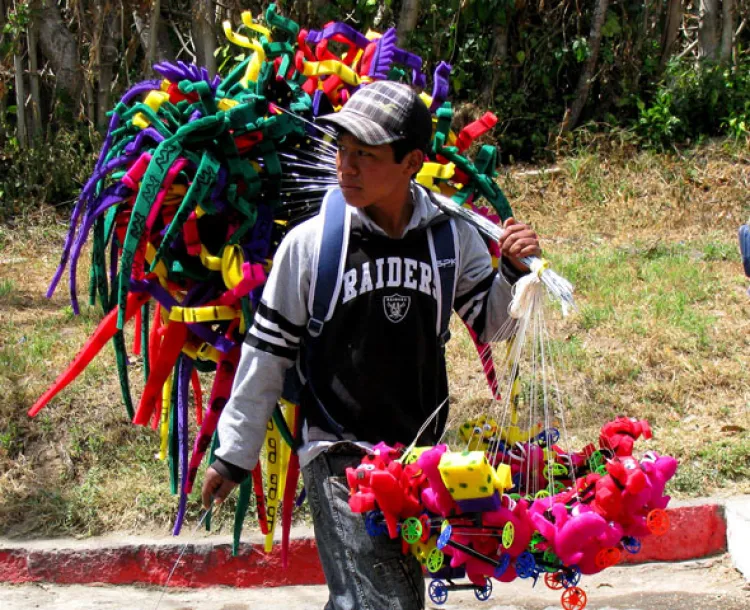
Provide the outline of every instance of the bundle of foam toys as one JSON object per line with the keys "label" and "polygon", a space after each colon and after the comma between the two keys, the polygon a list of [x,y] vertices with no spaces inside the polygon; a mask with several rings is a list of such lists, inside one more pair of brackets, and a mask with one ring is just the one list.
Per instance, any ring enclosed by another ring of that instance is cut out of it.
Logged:
{"label": "bundle of foam toys", "polygon": [[[560,603],[568,610],[581,610],[586,604],[586,593],[577,586],[582,574],[593,574],[618,563],[623,552],[638,553],[643,536],[665,533],[669,526],[665,485],[678,468],[676,459],[649,451],[640,460],[632,455],[633,444],[639,437],[650,438],[648,422],[620,417],[602,427],[599,448],[592,444],[573,454],[556,445],[559,434],[556,429],[529,430],[512,444],[507,442],[510,432],[484,416],[461,427],[462,438],[470,443],[468,450],[453,453],[444,445],[410,448],[377,445],[358,467],[346,470],[351,491],[350,506],[353,511],[365,513],[369,534],[401,537],[404,553],[413,553],[434,578],[429,587],[430,598],[437,604],[444,603],[451,590],[473,588],[478,599],[487,599],[492,588],[490,577],[505,583],[521,577],[536,581],[542,574],[548,587],[564,590]],[[456,585],[452,580],[466,575],[473,585]]]}
{"label": "bundle of foam toys", "polygon": [[[335,146],[329,133],[314,123],[317,116],[339,110],[356,89],[378,79],[401,80],[424,91],[427,82],[421,58],[396,46],[396,31],[362,33],[343,23],[329,23],[321,30],[305,30],[270,6],[261,25],[245,12],[241,32],[224,23],[228,40],[250,51],[224,78],[210,77],[205,69],[181,62],[154,65],[161,78],[134,85],[112,111],[109,127],[96,165],[73,210],[61,260],[47,293],[52,296],[67,266],[72,310],[79,312],[77,269],[86,242],[92,240],[88,301],[100,304],[105,317],[70,365],[28,412],[32,417],[73,381],[110,340],[114,345],[123,401],[135,424],[151,426],[160,432],[160,458],[168,461],[173,493],[180,495],[174,533],[179,533],[200,463],[215,450],[215,427],[229,395],[243,339],[259,300],[275,249],[289,228],[316,213],[326,190],[335,182]],[[495,181],[496,147],[483,145],[472,161],[465,155],[471,144],[498,121],[490,112],[456,133],[451,130],[452,110],[448,101],[450,66],[443,62],[435,68],[431,93],[420,94],[434,114],[433,148],[417,180],[429,188],[448,192],[461,205],[472,206],[482,197],[494,210],[483,213],[497,219],[511,216],[509,204]],[[236,543],[253,495],[269,549],[280,506],[285,551],[299,468],[292,447],[300,420],[295,405],[282,405],[269,425],[267,491],[260,466],[240,489],[235,525]],[[146,384],[136,405],[131,396],[131,365],[123,330],[127,322],[135,324],[132,354],[141,355]],[[215,374],[205,409],[199,372]],[[489,349],[478,344],[489,381],[493,375]],[[195,404],[195,425],[189,413],[191,387]],[[339,56],[328,47],[333,42],[346,50]]]}

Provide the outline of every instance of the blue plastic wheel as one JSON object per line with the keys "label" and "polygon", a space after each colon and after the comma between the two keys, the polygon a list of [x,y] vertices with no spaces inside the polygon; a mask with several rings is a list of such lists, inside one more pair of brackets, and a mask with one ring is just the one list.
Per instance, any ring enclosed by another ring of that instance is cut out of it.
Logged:
{"label": "blue plastic wheel", "polygon": [[623,549],[629,553],[634,554],[640,552],[642,544],[640,540],[634,537],[624,537],[622,540]]}
{"label": "blue plastic wheel", "polygon": [[505,572],[510,564],[511,558],[509,554],[503,553],[499,559],[498,565],[495,569],[493,575],[494,578],[499,579]]}
{"label": "blue plastic wheel", "polygon": [[443,581],[436,579],[432,580],[428,588],[428,594],[431,601],[438,605],[442,605],[447,601],[448,595],[448,591],[447,587]]}
{"label": "blue plastic wheel", "polygon": [[561,582],[565,588],[573,587],[577,586],[580,581],[581,577],[581,571],[579,567],[574,565],[566,569],[563,573]]}
{"label": "blue plastic wheel", "polygon": [[532,554],[525,550],[522,554],[517,557],[515,566],[517,574],[521,578],[529,578],[535,575],[536,569],[536,562]]}
{"label": "blue plastic wheel", "polygon": [[452,526],[446,525],[439,537],[437,541],[437,548],[441,550],[447,545],[451,537],[452,533]]}
{"label": "blue plastic wheel", "polygon": [[382,514],[380,511],[375,510],[367,513],[365,520],[365,526],[367,533],[371,536],[378,536],[388,532],[384,522]]}
{"label": "blue plastic wheel", "polygon": [[474,591],[476,598],[480,601],[485,601],[489,599],[491,595],[493,586],[491,580],[487,577],[484,587],[476,587]]}

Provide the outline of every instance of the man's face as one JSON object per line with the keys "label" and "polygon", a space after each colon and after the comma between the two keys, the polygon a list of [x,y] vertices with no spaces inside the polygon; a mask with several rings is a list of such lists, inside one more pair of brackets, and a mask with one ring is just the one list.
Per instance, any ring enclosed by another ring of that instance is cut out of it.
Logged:
{"label": "man's face", "polygon": [[402,194],[414,172],[418,170],[422,160],[421,153],[415,151],[409,152],[400,163],[396,163],[391,145],[385,144],[372,146],[363,143],[350,134],[343,134],[337,138],[338,151],[336,157],[337,175],[338,181],[347,202],[354,207],[361,208],[386,203],[395,195]]}

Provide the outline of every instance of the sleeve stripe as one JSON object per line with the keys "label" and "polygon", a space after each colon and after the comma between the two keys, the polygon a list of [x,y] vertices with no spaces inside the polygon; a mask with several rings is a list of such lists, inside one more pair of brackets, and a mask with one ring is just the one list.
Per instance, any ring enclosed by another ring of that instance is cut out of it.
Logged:
{"label": "sleeve stripe", "polygon": [[300,337],[304,330],[304,326],[295,325],[282,315],[276,310],[269,307],[265,302],[261,301],[258,305],[256,312],[256,316],[259,314],[263,318],[269,322],[277,325],[283,331],[290,334],[291,336]]}
{"label": "sleeve stripe", "polygon": [[297,346],[289,343],[284,338],[277,334],[266,332],[255,324],[249,331],[250,334],[265,342],[289,349],[296,349]]}
{"label": "sleeve stripe", "polygon": [[468,303],[477,297],[481,293],[485,293],[489,291],[498,272],[493,270],[486,278],[480,281],[471,289],[466,293],[456,297],[454,304],[455,310],[460,312]]}
{"label": "sleeve stripe", "polygon": [[484,307],[488,291],[486,291],[479,294],[468,303],[465,304],[462,308],[456,311],[465,322],[473,327],[474,321]]}
{"label": "sleeve stripe", "polygon": [[252,335],[248,333],[245,340],[246,344],[267,353],[293,361],[296,359],[297,354],[297,350],[283,347],[265,341],[258,337]]}
{"label": "sleeve stripe", "polygon": [[263,317],[258,310],[254,318],[253,328],[257,328],[261,331],[281,337],[289,343],[298,344],[300,340],[299,336],[286,332],[277,324]]}

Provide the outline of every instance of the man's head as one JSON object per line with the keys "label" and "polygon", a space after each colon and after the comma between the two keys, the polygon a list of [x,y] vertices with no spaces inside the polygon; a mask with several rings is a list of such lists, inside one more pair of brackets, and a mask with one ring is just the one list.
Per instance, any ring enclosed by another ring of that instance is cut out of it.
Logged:
{"label": "man's head", "polygon": [[421,167],[432,138],[432,121],[430,113],[415,91],[406,85],[388,81],[379,81],[359,89],[351,98],[340,112],[320,117],[321,122],[331,124],[337,129],[339,150],[337,157],[338,180],[349,203],[358,207],[363,207],[402,194],[408,189],[409,182]]}
{"label": "man's head", "polygon": [[403,154],[415,149],[426,153],[432,138],[432,121],[430,112],[415,91],[407,85],[390,81],[378,81],[361,88],[353,95],[340,112],[326,115],[320,118],[322,122],[332,124],[339,129],[351,134],[361,142],[371,146],[398,142],[396,150],[403,150]]}

